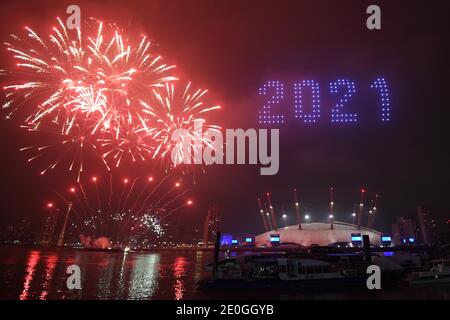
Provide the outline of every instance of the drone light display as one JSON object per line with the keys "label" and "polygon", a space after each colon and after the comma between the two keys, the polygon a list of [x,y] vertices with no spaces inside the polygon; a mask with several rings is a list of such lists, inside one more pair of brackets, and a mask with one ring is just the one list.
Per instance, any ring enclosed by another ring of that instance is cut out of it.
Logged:
{"label": "drone light display", "polygon": [[[319,83],[314,80],[302,80],[293,84],[293,113],[295,118],[301,120],[307,124],[313,124],[321,121],[321,99],[319,87]],[[329,83],[329,93],[335,102],[329,107],[331,112],[331,117],[328,121],[334,124],[358,123],[359,119],[358,113],[354,112],[346,112],[346,107],[350,101],[357,93],[357,87],[354,81],[347,79],[339,79]],[[277,110],[285,99],[285,86],[283,82],[276,80],[272,80],[267,82],[258,90],[258,94],[266,97],[259,114],[259,123],[266,125],[275,125],[284,124],[287,120],[287,114]],[[368,87],[378,93],[378,98],[379,119],[383,122],[389,122],[391,119],[391,112],[390,91],[387,82],[382,76],[374,80]],[[306,105],[304,98],[305,90],[309,90],[311,97],[311,105]]]}

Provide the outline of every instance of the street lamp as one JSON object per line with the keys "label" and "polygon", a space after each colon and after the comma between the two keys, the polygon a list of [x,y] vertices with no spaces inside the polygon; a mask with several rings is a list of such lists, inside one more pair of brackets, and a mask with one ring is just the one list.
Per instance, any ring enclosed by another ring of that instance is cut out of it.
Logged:
{"label": "street lamp", "polygon": [[330,229],[334,229],[333,222],[334,215],[333,214],[329,214],[330,225]]}
{"label": "street lamp", "polygon": [[306,222],[309,222],[310,218],[310,215],[306,214],[305,217]]}
{"label": "street lamp", "polygon": [[352,213],[352,216],[353,224],[355,224],[356,213]]}
{"label": "street lamp", "polygon": [[284,214],[283,213],[282,218],[284,222],[284,227],[288,226],[287,225],[286,220],[287,220],[287,216],[288,215]]}

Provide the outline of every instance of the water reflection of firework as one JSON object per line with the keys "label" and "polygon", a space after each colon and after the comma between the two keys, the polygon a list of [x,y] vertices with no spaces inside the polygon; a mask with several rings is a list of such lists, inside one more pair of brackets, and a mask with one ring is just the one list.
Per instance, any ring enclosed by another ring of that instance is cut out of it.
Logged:
{"label": "water reflection of firework", "polygon": [[186,199],[190,188],[185,187],[181,181],[174,179],[169,175],[159,179],[152,176],[131,178],[127,177],[118,179],[112,175],[103,177],[93,176],[88,179],[81,179],[68,188],[68,192],[55,192],[62,203],[58,207],[62,208],[70,202],[73,204],[71,214],[71,233],[76,236],[81,235],[97,238],[102,236],[110,238],[115,243],[127,243],[131,241],[146,242],[155,242],[162,239],[165,233],[161,222],[176,213],[180,214],[181,209],[192,204],[192,200]]}

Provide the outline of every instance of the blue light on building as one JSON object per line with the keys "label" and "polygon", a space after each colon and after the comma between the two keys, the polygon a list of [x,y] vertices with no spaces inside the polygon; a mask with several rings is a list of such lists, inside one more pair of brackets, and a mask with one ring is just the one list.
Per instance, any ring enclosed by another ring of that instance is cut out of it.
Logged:
{"label": "blue light on building", "polygon": [[221,237],[221,241],[220,239],[221,246],[228,246],[232,245],[232,235],[228,234],[222,234]]}
{"label": "blue light on building", "polygon": [[382,235],[381,238],[382,245],[386,247],[390,247],[392,244],[392,240],[391,236],[387,235]]}
{"label": "blue light on building", "polygon": [[362,235],[359,233],[351,233],[351,241],[353,246],[361,246],[362,244]]}
{"label": "blue light on building", "polygon": [[278,245],[280,242],[280,235],[278,234],[271,234],[270,237],[270,241],[272,245]]}
{"label": "blue light on building", "polygon": [[410,237],[408,238],[403,238],[401,239],[403,244],[415,244],[415,239],[414,237]]}

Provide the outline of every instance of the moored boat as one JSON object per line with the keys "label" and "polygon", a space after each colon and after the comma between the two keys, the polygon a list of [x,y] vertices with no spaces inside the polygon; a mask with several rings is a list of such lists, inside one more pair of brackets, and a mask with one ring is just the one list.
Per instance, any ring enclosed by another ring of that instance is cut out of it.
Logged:
{"label": "moored boat", "polygon": [[[349,273],[335,265],[325,261],[321,260],[300,257],[282,252],[274,253],[255,253],[245,254],[233,259],[220,260],[217,264],[215,273],[211,279],[199,281],[199,289],[255,289],[259,288],[303,290],[304,289],[327,289],[347,287],[365,287],[366,276],[361,273]],[[209,264],[206,268],[212,271],[215,267]]]}
{"label": "moored boat", "polygon": [[441,259],[439,260],[431,260],[431,266],[429,270],[417,271],[411,273],[408,281],[410,285],[431,285],[450,284],[450,261]]}

